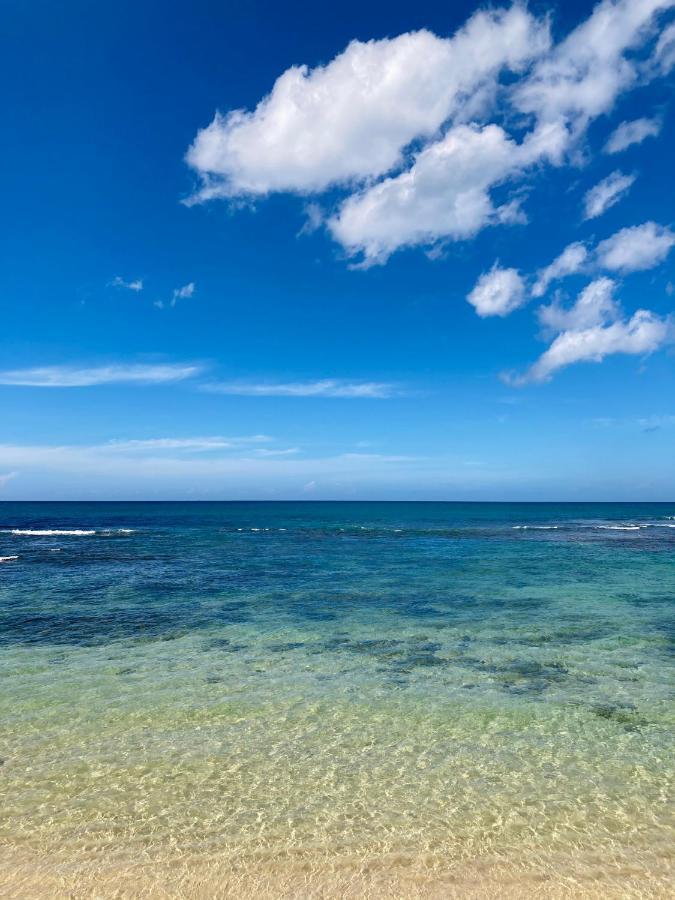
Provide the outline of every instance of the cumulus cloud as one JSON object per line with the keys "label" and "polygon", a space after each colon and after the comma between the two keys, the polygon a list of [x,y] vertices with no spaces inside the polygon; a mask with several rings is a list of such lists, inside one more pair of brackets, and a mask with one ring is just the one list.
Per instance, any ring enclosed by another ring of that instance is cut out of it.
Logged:
{"label": "cumulus cloud", "polygon": [[120,276],[116,276],[111,283],[112,286],[126,289],[135,292],[139,292],[143,290],[143,279],[137,279],[129,281],[124,280]]}
{"label": "cumulus cloud", "polygon": [[174,364],[120,364],[87,368],[64,366],[52,366],[0,371],[0,385],[36,387],[82,387],[109,384],[158,384],[182,381],[199,375],[202,371],[202,367],[196,365]]}
{"label": "cumulus cloud", "polygon": [[348,197],[328,224],[331,234],[351,255],[362,254],[364,264],[381,263],[400,247],[432,244],[439,240],[466,240],[488,225],[515,221],[512,205],[495,206],[491,193],[495,187],[515,179],[539,163],[561,164],[575,139],[580,136],[593,118],[610,111],[618,95],[636,82],[639,70],[626,54],[646,41],[656,13],[672,4],[672,0],[606,0],[598,5],[591,16],[560,44],[536,63],[531,73],[515,84],[509,96],[517,109],[534,117],[534,127],[518,144],[499,125],[452,125],[440,140],[430,143],[414,156],[408,170],[389,177]]}
{"label": "cumulus cloud", "polygon": [[605,146],[605,153],[616,154],[635,144],[639,144],[649,137],[659,136],[662,125],[661,119],[644,117],[634,120],[621,122],[609,137]]}
{"label": "cumulus cloud", "polygon": [[565,308],[557,302],[541,308],[538,313],[540,321],[549,332],[558,333],[549,347],[523,375],[503,375],[507,383],[518,386],[533,382],[547,382],[558,370],[579,362],[599,362],[608,356],[616,354],[642,355],[650,353],[675,339],[675,331],[670,317],[661,317],[649,310],[639,309],[629,318],[624,317],[620,306],[614,297],[616,285],[611,279],[602,277],[590,283],[581,293],[572,307]]}
{"label": "cumulus cloud", "polygon": [[393,397],[399,392],[395,385],[381,382],[352,382],[335,379],[323,379],[307,382],[265,383],[228,382],[213,383],[204,385],[203,389],[210,392],[233,395],[267,397],[314,397],[383,399]]}
{"label": "cumulus cloud", "polygon": [[490,271],[481,275],[473,289],[467,297],[468,302],[474,306],[479,317],[498,316],[505,316],[523,304],[526,299],[525,289],[523,280],[518,271],[512,268],[508,269],[500,268],[496,264]]}
{"label": "cumulus cloud", "polygon": [[641,225],[622,229],[609,238],[598,244],[596,252],[597,264],[602,268],[623,273],[650,269],[664,261],[675,242],[675,234],[668,228],[650,221]]}
{"label": "cumulus cloud", "polygon": [[539,271],[531,291],[532,296],[542,298],[552,283],[570,275],[582,272],[604,270],[626,274],[655,267],[664,261],[675,242],[675,234],[671,229],[650,221],[643,224],[622,229],[589,250],[583,242],[575,242],[567,246],[553,262]]}
{"label": "cumulus cloud", "polygon": [[538,319],[546,329],[555,333],[570,330],[579,331],[616,320],[620,314],[620,308],[614,297],[616,283],[609,278],[603,277],[595,280],[585,287],[572,307],[566,309],[558,301],[538,309]]}
{"label": "cumulus cloud", "polygon": [[[525,217],[514,198],[494,199],[495,188],[507,188],[535,166],[564,164],[591,120],[610,111],[620,94],[659,72],[641,65],[639,52],[654,41],[658,13],[673,5],[673,0],[601,0],[590,16],[556,46],[551,49],[547,18],[536,19],[518,2],[508,9],[478,12],[450,39],[422,31],[365,43],[355,41],[323,68],[293,67],[284,72],[255,110],[218,115],[196,138],[186,158],[202,181],[193,202],[220,197],[254,197],[278,191],[315,195],[337,185],[349,194],[323,222],[334,239],[363,266],[381,263],[400,248],[469,239],[486,226],[524,221]],[[503,123],[516,121],[525,126],[525,136],[515,140]],[[508,87],[501,78],[507,70],[517,73]]]}
{"label": "cumulus cloud", "polygon": [[461,125],[450,130],[443,139],[420,152],[409,170],[349,197],[328,224],[332,235],[353,255],[361,251],[366,263],[384,262],[392,252],[404,245],[430,244],[441,236],[457,240],[471,237],[488,224],[498,222],[504,211],[493,205],[488,190],[519,165],[518,147],[498,125],[482,127]]}
{"label": "cumulus cloud", "polygon": [[523,171],[545,157],[557,159],[565,140],[565,130],[556,125],[543,127],[519,144],[512,140],[500,126],[460,125],[450,129],[442,140],[429,145],[416,156],[410,169],[349,197],[327,224],[331,232],[351,255],[362,253],[364,266],[385,262],[394,251],[404,246],[429,245],[440,239],[462,240],[472,237],[487,225],[502,223],[521,223],[524,219],[515,200],[495,207],[489,191],[517,172]]}
{"label": "cumulus cloud", "polygon": [[583,201],[585,220],[596,218],[620,201],[628,192],[636,179],[636,175],[626,175],[616,170],[589,190],[585,195]]}
{"label": "cumulus cloud", "polygon": [[582,270],[588,259],[589,253],[585,245],[580,242],[574,242],[566,247],[558,257],[549,265],[539,272],[532,290],[533,297],[542,297],[552,282]]}
{"label": "cumulus cloud", "polygon": [[429,138],[480,89],[506,69],[516,70],[549,47],[548,24],[532,17],[520,3],[507,10],[478,11],[452,38],[440,38],[428,31],[406,33],[392,39],[353,42],[324,67],[293,66],[283,74],[253,112],[239,110],[216,116],[208,127],[199,132],[187,155],[187,162],[204,178],[199,200],[220,196],[257,195],[275,191],[316,192],[333,185],[380,176],[402,163],[402,150],[415,139]]}

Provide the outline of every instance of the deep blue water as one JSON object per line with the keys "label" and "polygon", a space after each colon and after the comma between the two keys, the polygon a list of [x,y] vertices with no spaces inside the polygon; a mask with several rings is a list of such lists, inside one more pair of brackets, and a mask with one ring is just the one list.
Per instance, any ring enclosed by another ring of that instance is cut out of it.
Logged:
{"label": "deep blue water", "polygon": [[[675,504],[573,504],[238,502],[230,503],[0,503],[0,557],[11,557],[0,568],[0,642],[89,643],[125,638],[171,637],[190,629],[207,629],[250,620],[269,633],[284,621],[324,622],[327,632],[354,615],[363,618],[380,610],[432,624],[467,624],[489,615],[518,617],[526,614],[536,622],[555,610],[545,591],[568,584],[570,590],[608,586],[607,603],[619,597],[653,619],[654,628],[669,634],[675,573]],[[576,615],[587,623],[578,634],[598,634],[612,626],[598,609],[586,616],[581,607]]]}

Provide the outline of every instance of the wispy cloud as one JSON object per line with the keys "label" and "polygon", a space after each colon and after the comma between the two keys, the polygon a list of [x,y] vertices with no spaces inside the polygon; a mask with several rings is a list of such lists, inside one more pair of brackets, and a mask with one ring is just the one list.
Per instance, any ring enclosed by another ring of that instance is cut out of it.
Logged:
{"label": "wispy cloud", "polygon": [[135,292],[139,292],[143,290],[143,279],[128,280],[130,281],[125,280],[119,276],[115,276],[111,283],[112,286],[129,290]]}
{"label": "wispy cloud", "polygon": [[109,442],[100,446],[100,450],[118,452],[173,451],[194,451],[199,452],[238,449],[251,445],[268,442],[274,440],[270,436],[262,434],[242,437],[224,437],[218,436],[175,438],[163,438],[119,440]]}
{"label": "wispy cloud", "polygon": [[12,471],[4,474],[0,474],[0,488],[3,488],[8,482],[12,480],[18,476],[18,471]]}
{"label": "wispy cloud", "polygon": [[304,210],[305,216],[305,220],[297,235],[299,237],[312,234],[318,230],[322,225],[325,217],[324,212],[319,204],[315,202],[306,203]]}
{"label": "wispy cloud", "polygon": [[594,425],[601,428],[624,428],[633,429],[637,426],[642,431],[646,433],[652,433],[658,431],[663,428],[667,428],[675,426],[675,415],[671,414],[657,414],[636,418],[596,417],[590,421]]}
{"label": "wispy cloud", "polygon": [[625,273],[650,269],[664,261],[675,244],[675,234],[671,229],[648,221],[642,225],[624,228],[599,244],[596,253],[597,262],[600,267],[613,271]]}
{"label": "wispy cloud", "polygon": [[642,430],[646,432],[653,432],[659,430],[664,427],[668,427],[675,426],[675,415],[654,415],[638,419],[638,423]]}
{"label": "wispy cloud", "polygon": [[[209,453],[183,451],[179,448],[158,451],[156,446],[147,446],[141,451],[133,447],[114,449],[110,444],[84,445],[24,445],[0,444],[0,467],[4,470],[21,468],[23,488],[28,496],[42,485],[46,476],[59,475],[64,485],[75,486],[88,496],[114,496],[121,487],[126,496],[140,494],[151,498],[158,489],[190,496],[201,493],[212,497],[215,493],[227,497],[287,496],[301,496],[305,483],[316,482],[318,494],[335,492],[339,495],[349,494],[351,487],[359,485],[370,490],[380,485],[416,482],[419,476],[436,489],[440,478],[445,484],[453,478],[450,466],[456,464],[444,459],[436,463],[425,458],[400,455],[357,453],[335,453],[325,456],[304,457],[295,447],[269,448],[270,452],[257,452],[268,448],[244,447]],[[463,484],[457,463],[457,485]]]}
{"label": "wispy cloud", "polygon": [[154,305],[158,308],[161,309],[169,307],[174,308],[177,304],[179,300],[191,298],[194,294],[196,289],[193,281],[181,287],[173,290],[171,299],[166,302],[162,300],[155,301]]}
{"label": "wispy cloud", "polygon": [[589,190],[585,195],[583,200],[584,212],[584,219],[589,220],[598,217],[621,200],[628,192],[636,179],[636,175],[625,175],[617,169]]}
{"label": "wispy cloud", "polygon": [[556,259],[538,273],[537,279],[532,289],[532,296],[537,297],[542,297],[552,282],[580,271],[587,261],[589,254],[585,245],[579,241],[568,245]]}
{"label": "wispy cloud", "polygon": [[175,306],[178,300],[190,298],[195,294],[195,285],[193,281],[181,287],[173,290],[171,305]]}
{"label": "wispy cloud", "polygon": [[191,364],[117,364],[97,367],[51,366],[0,371],[0,385],[34,387],[60,388],[83,387],[110,384],[135,384],[144,385],[168,383],[181,381],[195,377],[203,371],[203,367]]}
{"label": "wispy cloud", "polygon": [[313,381],[276,383],[216,382],[203,385],[202,389],[209,392],[232,395],[266,397],[306,397],[386,399],[400,394],[400,390],[393,384],[382,382],[353,382],[336,379],[324,379]]}
{"label": "wispy cloud", "polygon": [[605,146],[605,153],[615,154],[624,150],[633,145],[642,143],[646,138],[658,136],[662,126],[661,120],[657,118],[641,118],[620,123],[610,136]]}
{"label": "wispy cloud", "polygon": [[294,455],[300,452],[300,448],[294,447],[289,448],[279,449],[258,448],[253,450],[256,455],[262,457],[277,457]]}
{"label": "wispy cloud", "polygon": [[669,72],[675,65],[675,22],[671,22],[669,26],[665,29],[659,37],[654,55],[657,65],[664,74]]}

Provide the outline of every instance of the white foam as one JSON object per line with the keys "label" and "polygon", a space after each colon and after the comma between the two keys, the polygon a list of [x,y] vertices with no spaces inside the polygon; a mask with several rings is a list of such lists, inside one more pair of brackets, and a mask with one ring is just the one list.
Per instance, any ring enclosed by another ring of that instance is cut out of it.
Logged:
{"label": "white foam", "polygon": [[639,525],[629,524],[631,525],[604,525],[590,526],[600,529],[609,530],[632,531],[640,530],[641,526]]}
{"label": "white foam", "polygon": [[1,556],[0,559],[0,563],[3,563],[18,560],[20,556],[16,555],[13,555],[9,556]]}
{"label": "white foam", "polygon": [[557,525],[550,525],[552,526],[544,525],[516,525],[511,527],[514,529],[529,530],[556,530],[560,527]]}
{"label": "white foam", "polygon": [[87,536],[96,534],[96,530],[81,529],[5,529],[2,533],[10,533],[14,535],[27,536],[55,536],[59,535],[68,536]]}

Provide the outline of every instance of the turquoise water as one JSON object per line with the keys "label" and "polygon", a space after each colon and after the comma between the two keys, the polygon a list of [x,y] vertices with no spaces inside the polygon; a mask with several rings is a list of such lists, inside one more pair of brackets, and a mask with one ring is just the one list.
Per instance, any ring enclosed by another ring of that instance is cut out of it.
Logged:
{"label": "turquoise water", "polygon": [[368,859],[429,873],[484,860],[554,878],[571,871],[586,885],[617,876],[641,879],[656,892],[672,889],[675,567],[675,504],[228,503],[0,504],[0,757],[5,801],[0,807],[0,840],[10,851],[92,868],[143,858],[151,868],[188,856],[193,866],[274,867],[301,859],[308,870],[334,859],[348,867]]}

